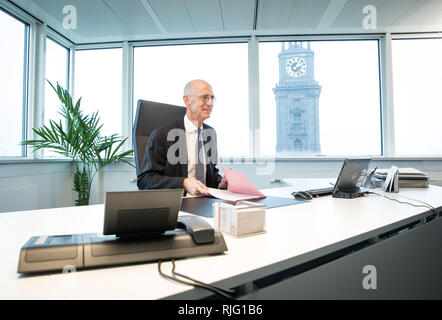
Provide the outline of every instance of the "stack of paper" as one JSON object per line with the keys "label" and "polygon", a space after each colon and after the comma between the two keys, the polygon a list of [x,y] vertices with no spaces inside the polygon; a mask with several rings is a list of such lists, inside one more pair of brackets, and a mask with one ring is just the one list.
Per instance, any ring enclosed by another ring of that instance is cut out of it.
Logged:
{"label": "stack of paper", "polygon": [[266,198],[266,196],[250,183],[250,182],[242,173],[226,167],[222,166],[223,172],[224,170],[224,175],[227,180],[228,184],[227,190],[216,189],[212,188],[208,188],[209,194],[216,198],[228,201],[235,203],[238,201],[244,200],[261,199]]}
{"label": "stack of paper", "polygon": [[214,197],[219,199],[224,200],[235,203],[239,201],[245,200],[249,200],[260,199],[265,198],[265,196],[263,197],[255,195],[240,194],[231,192],[227,190],[218,189],[212,188],[208,188],[208,191],[210,195]]}
{"label": "stack of paper", "polygon": [[[429,178],[427,174],[421,171],[414,168],[398,168],[399,172],[398,177],[399,183],[399,187],[412,188],[424,188],[428,187],[429,182]],[[389,169],[377,169],[375,173],[375,177],[382,180],[385,180],[388,174]]]}

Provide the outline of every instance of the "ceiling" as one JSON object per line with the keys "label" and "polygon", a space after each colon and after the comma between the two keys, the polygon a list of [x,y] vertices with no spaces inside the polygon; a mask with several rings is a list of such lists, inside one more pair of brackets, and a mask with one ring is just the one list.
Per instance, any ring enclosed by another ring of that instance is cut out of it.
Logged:
{"label": "ceiling", "polygon": [[[76,44],[94,43],[127,40],[131,41],[159,39],[171,39],[255,35],[322,34],[397,32],[425,32],[442,31],[442,0],[9,0],[69,39]],[[376,26],[369,18],[374,15],[373,7],[376,11]],[[369,29],[363,25],[364,20],[376,29]],[[72,30],[74,20],[67,19],[76,17],[76,28]],[[371,5],[371,11],[362,11],[367,5]],[[76,12],[70,9],[72,5]]]}

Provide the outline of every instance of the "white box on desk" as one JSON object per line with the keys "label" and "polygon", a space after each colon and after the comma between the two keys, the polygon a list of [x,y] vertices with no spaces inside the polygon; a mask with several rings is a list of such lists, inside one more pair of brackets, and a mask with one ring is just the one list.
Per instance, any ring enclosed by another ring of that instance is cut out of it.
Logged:
{"label": "white box on desk", "polygon": [[213,203],[213,210],[214,224],[215,228],[224,233],[230,234],[236,237],[256,234],[265,232],[266,218],[266,205],[247,201],[239,201],[236,205],[220,202]]}

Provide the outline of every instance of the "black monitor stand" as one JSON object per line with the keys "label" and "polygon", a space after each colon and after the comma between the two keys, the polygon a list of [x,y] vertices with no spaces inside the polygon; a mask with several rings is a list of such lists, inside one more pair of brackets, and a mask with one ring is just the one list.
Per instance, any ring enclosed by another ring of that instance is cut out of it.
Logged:
{"label": "black monitor stand", "polygon": [[361,197],[368,193],[369,192],[365,189],[361,188],[353,188],[349,189],[343,189],[333,192],[332,197],[337,198],[342,198],[351,199]]}

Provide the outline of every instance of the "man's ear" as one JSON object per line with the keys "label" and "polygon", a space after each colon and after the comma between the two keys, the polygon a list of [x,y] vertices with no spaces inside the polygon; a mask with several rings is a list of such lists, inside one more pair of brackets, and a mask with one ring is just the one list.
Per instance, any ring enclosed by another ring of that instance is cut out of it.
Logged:
{"label": "man's ear", "polygon": [[189,106],[190,104],[190,100],[188,95],[184,95],[183,97],[183,101],[186,106]]}

